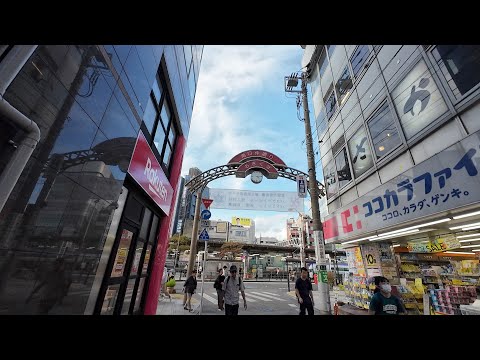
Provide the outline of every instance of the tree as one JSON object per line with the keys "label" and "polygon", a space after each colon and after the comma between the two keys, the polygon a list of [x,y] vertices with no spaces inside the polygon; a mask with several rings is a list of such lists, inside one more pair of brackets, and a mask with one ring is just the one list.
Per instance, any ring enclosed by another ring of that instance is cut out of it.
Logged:
{"label": "tree", "polygon": [[170,252],[174,252],[177,250],[177,246],[180,253],[186,250],[189,250],[191,241],[190,238],[184,235],[174,234],[170,239],[168,250]]}
{"label": "tree", "polygon": [[229,260],[234,260],[238,255],[239,257],[242,253],[243,245],[242,243],[232,242],[227,242],[221,245],[219,255],[222,260],[224,256],[225,257]]}

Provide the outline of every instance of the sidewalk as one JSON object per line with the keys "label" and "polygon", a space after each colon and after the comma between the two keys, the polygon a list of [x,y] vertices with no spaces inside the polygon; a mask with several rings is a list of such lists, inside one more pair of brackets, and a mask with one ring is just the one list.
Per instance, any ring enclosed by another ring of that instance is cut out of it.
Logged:
{"label": "sidewalk", "polygon": [[156,315],[193,315],[198,314],[199,301],[192,297],[191,302],[192,307],[193,311],[191,312],[184,310],[183,305],[183,299],[184,295],[182,292],[182,286],[179,281],[175,286],[176,294],[170,294],[171,300],[166,297],[160,296],[157,307]]}
{"label": "sidewalk", "polygon": [[[337,297],[337,301],[341,301],[346,302],[345,292],[340,290],[336,287],[334,287],[334,289],[330,291],[330,299],[331,311],[333,315],[335,300],[336,295]],[[318,303],[319,305],[321,301],[320,299],[320,295],[318,291],[312,291],[315,303],[314,309],[322,314],[324,312],[318,308]],[[296,299],[295,291],[294,290],[287,293],[290,296]]]}

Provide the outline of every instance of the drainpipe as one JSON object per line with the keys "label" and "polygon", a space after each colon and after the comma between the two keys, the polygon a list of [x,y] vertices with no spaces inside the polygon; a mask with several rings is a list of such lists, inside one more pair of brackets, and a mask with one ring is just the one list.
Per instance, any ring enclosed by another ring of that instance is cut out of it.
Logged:
{"label": "drainpipe", "polygon": [[5,91],[23,67],[37,47],[37,45],[29,46],[16,46],[10,51],[2,62],[0,73],[0,113],[4,118],[23,130],[26,134],[20,143],[0,176],[0,213],[19,178],[40,139],[40,130],[36,123],[24,115],[10,104],[4,97]]}

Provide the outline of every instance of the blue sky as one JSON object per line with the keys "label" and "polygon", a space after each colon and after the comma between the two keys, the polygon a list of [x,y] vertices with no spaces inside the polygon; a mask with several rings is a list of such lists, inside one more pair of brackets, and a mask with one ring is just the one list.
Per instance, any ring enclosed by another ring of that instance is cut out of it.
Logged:
{"label": "blue sky", "polygon": [[[299,45],[245,46],[213,46],[206,45],[204,49],[188,141],[182,169],[182,175],[187,174],[190,167],[197,167],[203,171],[226,163],[235,155],[245,150],[260,149],[276,154],[290,167],[307,172],[307,165],[304,123],[298,120],[297,115],[296,101],[293,94],[285,95],[283,77],[299,70],[303,51]],[[242,210],[230,210],[212,209],[212,219],[230,220],[232,216],[249,217],[256,221],[256,236],[274,236],[281,240],[286,239],[286,218],[297,217],[297,213]],[[260,191],[296,191],[296,183],[282,178],[271,180],[265,179],[258,185],[252,183],[249,176],[244,179],[238,179],[233,176],[228,176],[209,183],[210,188],[255,190]],[[310,199],[306,198],[305,209],[308,213],[310,207]],[[313,108],[310,101],[311,122],[314,128]],[[323,181],[317,166],[317,179]],[[314,149],[318,151],[318,145],[314,138]]]}

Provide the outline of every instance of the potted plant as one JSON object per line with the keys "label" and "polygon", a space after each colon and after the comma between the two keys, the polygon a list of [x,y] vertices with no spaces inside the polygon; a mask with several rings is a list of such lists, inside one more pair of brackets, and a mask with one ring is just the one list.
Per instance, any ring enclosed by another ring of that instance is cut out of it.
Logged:
{"label": "potted plant", "polygon": [[173,276],[166,282],[166,284],[165,285],[167,289],[167,292],[170,294],[176,293],[175,290],[176,281],[175,280]]}

